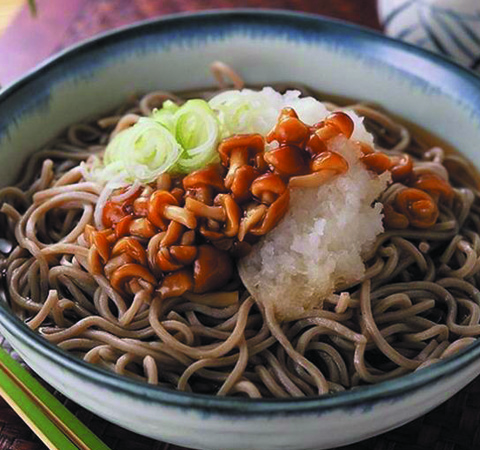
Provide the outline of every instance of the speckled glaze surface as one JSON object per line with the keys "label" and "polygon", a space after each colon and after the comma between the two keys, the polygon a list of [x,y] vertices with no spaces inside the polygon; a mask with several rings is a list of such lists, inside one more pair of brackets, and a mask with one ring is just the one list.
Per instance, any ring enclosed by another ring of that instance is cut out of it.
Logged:
{"label": "speckled glaze surface", "polygon": [[[107,111],[120,103],[131,93],[156,89],[175,90],[212,85],[208,65],[216,59],[233,65],[249,83],[262,84],[283,81],[300,82],[331,94],[372,101],[382,105],[392,112],[420,124],[462,150],[480,168],[477,144],[480,139],[480,79],[441,58],[365,30],[312,16],[279,12],[255,11],[227,12],[170,17],[121,30],[87,42],[60,55],[0,93],[0,178],[2,185],[11,182],[26,157],[72,122]],[[58,390],[93,412],[138,433],[189,447],[208,449],[325,449],[364,439],[414,419],[453,395],[480,373],[480,342],[452,358],[411,375],[377,385],[321,398],[258,401],[212,397],[167,391],[111,374],[74,358],[44,341],[13,316],[6,305],[0,304],[0,330],[30,366]]]}

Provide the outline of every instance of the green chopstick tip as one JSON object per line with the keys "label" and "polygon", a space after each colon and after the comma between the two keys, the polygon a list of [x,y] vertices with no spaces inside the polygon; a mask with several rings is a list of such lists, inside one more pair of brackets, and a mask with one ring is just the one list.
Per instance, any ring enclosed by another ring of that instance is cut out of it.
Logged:
{"label": "green chopstick tip", "polygon": [[[41,407],[37,405],[33,399],[29,398],[29,405],[35,406],[34,410],[40,410],[43,414],[43,419],[40,421],[42,426],[52,432],[52,428],[47,426],[47,422],[54,426],[55,422],[71,432],[77,441],[81,442],[83,448],[95,450],[111,450],[52,394],[44,387],[17,361],[12,358],[4,349],[0,347],[0,365],[6,368],[13,376],[17,380],[11,380],[12,376],[4,371],[0,370],[0,374],[2,382],[0,386],[4,386],[3,381],[11,381],[9,382],[18,388],[13,390],[17,398],[30,397],[20,389],[21,384],[29,391],[32,396],[42,403]],[[52,420],[44,411],[42,412],[42,407],[49,413],[54,416],[55,420]],[[30,410],[28,407],[24,413],[24,419],[30,415]],[[63,450],[67,450],[67,448],[59,447]],[[73,449],[78,448],[75,445]]]}

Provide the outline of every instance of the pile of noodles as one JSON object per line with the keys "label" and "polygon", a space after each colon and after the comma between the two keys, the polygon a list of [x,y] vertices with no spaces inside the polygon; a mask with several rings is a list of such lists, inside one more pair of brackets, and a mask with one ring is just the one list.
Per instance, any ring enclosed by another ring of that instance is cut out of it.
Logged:
{"label": "pile of noodles", "polygon": [[[451,208],[442,208],[437,224],[429,230],[410,229],[386,232],[380,236],[367,262],[367,271],[363,280],[348,290],[351,295],[333,295],[314,316],[291,322],[279,323],[272,312],[256,302],[238,282],[240,301],[231,307],[215,308],[189,301],[188,296],[163,301],[155,299],[137,312],[132,320],[124,320],[132,300],[115,292],[103,275],[92,276],[86,271],[88,249],[81,237],[85,226],[94,223],[94,212],[102,187],[84,180],[79,163],[104,149],[112,132],[128,126],[133,114],[148,115],[168,97],[180,102],[191,97],[209,98],[215,90],[189,92],[181,97],[162,92],[155,92],[128,103],[110,116],[70,126],[64,134],[30,158],[18,185],[0,190],[2,245],[1,263],[8,300],[14,313],[49,341],[87,361],[133,378],[164,387],[209,394],[260,397],[314,396],[390,379],[428,366],[470,344],[480,333],[480,293],[477,287],[480,275],[480,203],[469,168],[457,155],[447,154],[440,148],[428,148],[411,137],[408,130],[379,111],[360,104],[347,106],[366,118],[365,125],[376,137],[377,144],[391,154],[407,152],[428,166],[430,161],[444,164],[455,187],[455,200]],[[387,198],[396,189],[394,184],[383,194]],[[315,96],[315,92],[299,87],[303,94]],[[281,91],[286,87],[272,86]]]}

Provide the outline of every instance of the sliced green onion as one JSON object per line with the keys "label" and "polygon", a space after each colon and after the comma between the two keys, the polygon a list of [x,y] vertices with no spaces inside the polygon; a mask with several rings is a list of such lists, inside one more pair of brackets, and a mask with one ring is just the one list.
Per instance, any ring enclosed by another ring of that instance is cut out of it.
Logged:
{"label": "sliced green onion", "polygon": [[85,167],[87,176],[110,184],[114,179],[117,183],[129,184],[134,182],[149,183],[162,173],[188,173],[219,161],[217,149],[220,140],[235,134],[252,133],[266,134],[275,123],[282,104],[282,96],[271,89],[257,92],[246,89],[241,91],[227,91],[212,98],[209,103],[201,99],[193,99],[180,106],[169,100],[165,101],[161,108],[154,111],[151,118],[142,117],[131,127],[121,132],[111,141],[106,150],[101,165],[94,162]]}
{"label": "sliced green onion", "polygon": [[267,134],[277,120],[278,112],[281,108],[281,96],[277,93],[271,94],[270,91],[262,91],[258,92],[246,89],[241,91],[233,90],[224,92],[213,97],[209,102],[210,107],[217,113],[222,129],[222,138],[237,134],[247,134],[254,133]]}
{"label": "sliced green onion", "polygon": [[184,151],[178,162],[178,167],[180,172],[188,173],[201,168],[209,164],[219,161],[219,156],[217,151],[220,135],[220,129],[218,121],[215,114],[206,101],[198,99],[188,101],[177,110],[174,115],[174,127],[175,137],[177,141],[182,147]]}
{"label": "sliced green onion", "polygon": [[215,113],[210,107],[206,101],[199,99],[193,99],[188,101],[180,107],[171,101],[166,101],[161,109],[153,112],[153,119],[172,132],[176,140],[183,150],[182,154],[177,164],[174,169],[179,172],[188,173],[201,168],[211,163],[219,161],[217,147],[220,137],[220,126]]}
{"label": "sliced green onion", "polygon": [[152,118],[141,117],[135,125],[119,133],[108,145],[104,155],[104,167],[102,178],[107,181],[118,175],[124,175],[124,181],[131,182],[137,180],[143,183],[151,182],[161,173],[172,171],[177,163],[182,153],[182,149],[169,130]]}
{"label": "sliced green onion", "polygon": [[162,125],[166,128],[173,134],[175,134],[175,122],[174,115],[180,108],[177,104],[170,100],[166,100],[163,104],[161,109],[154,109],[152,116],[154,120]]}

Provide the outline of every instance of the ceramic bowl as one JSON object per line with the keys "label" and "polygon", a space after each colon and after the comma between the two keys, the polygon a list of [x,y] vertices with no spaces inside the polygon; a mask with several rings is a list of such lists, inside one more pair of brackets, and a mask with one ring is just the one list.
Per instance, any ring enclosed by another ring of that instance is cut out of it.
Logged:
{"label": "ceramic bowl", "polygon": [[[71,123],[108,110],[121,103],[130,93],[157,89],[176,90],[212,85],[208,64],[215,60],[222,60],[236,69],[249,83],[262,84],[284,81],[300,82],[331,94],[375,102],[435,133],[458,148],[480,169],[480,80],[470,73],[439,57],[364,29],[314,16],[282,12],[238,10],[174,16],[133,26],[92,39],[57,56],[0,93],[0,178],[2,185],[12,182],[25,158]],[[58,390],[94,413],[137,433],[189,447],[208,449],[324,449],[358,441],[401,425],[425,413],[456,393],[480,373],[480,341],[449,359],[413,374],[377,385],[319,398],[280,400],[257,400],[220,398],[164,390],[115,375],[66,354],[31,331],[2,304],[0,308],[0,330],[31,368]]]}

